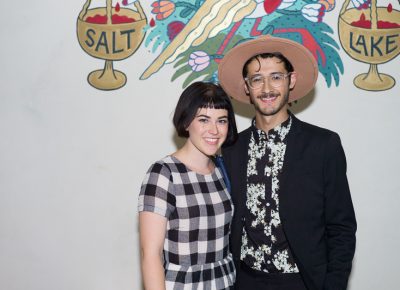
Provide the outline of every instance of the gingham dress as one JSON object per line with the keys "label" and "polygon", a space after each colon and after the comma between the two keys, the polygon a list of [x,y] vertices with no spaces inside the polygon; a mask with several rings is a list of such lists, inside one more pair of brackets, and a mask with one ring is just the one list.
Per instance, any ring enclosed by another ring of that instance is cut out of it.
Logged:
{"label": "gingham dress", "polygon": [[167,156],[150,167],[144,179],[139,197],[138,210],[154,212],[167,218],[167,230],[164,245],[164,263],[166,283],[166,289],[226,289],[233,285],[235,278],[235,271],[232,257],[229,251],[229,241],[230,225],[233,213],[233,207],[230,196],[227,190],[220,171],[217,167],[211,174],[204,175],[191,171],[181,162],[173,156]]}

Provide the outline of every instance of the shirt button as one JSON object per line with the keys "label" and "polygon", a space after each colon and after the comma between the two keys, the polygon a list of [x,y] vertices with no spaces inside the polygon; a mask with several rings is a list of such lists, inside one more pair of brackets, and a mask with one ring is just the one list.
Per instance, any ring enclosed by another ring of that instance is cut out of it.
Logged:
{"label": "shirt button", "polygon": [[268,206],[270,206],[270,203],[265,204]]}
{"label": "shirt button", "polygon": [[272,262],[269,260],[267,260],[267,264],[270,264]]}

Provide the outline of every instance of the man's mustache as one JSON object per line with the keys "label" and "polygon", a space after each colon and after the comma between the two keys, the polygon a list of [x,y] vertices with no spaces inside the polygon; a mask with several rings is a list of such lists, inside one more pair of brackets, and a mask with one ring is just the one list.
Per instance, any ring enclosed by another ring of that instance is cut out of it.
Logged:
{"label": "man's mustache", "polygon": [[260,94],[256,97],[259,99],[270,98],[274,98],[279,96],[280,94],[276,92],[264,92]]}

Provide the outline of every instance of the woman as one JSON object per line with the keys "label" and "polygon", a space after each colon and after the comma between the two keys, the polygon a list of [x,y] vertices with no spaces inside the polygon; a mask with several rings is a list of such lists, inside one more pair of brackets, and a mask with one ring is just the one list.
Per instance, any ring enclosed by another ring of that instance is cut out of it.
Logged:
{"label": "woman", "polygon": [[176,107],[173,122],[178,135],[187,139],[182,148],[152,165],[146,175],[142,185],[139,197],[139,215],[142,271],[145,290],[180,289],[228,289],[233,285],[235,278],[235,269],[229,249],[229,236],[233,207],[221,170],[213,163],[213,157],[223,144],[231,144],[237,139],[237,133],[233,110],[229,98],[220,86],[210,83],[197,82],[192,84],[183,91]]}

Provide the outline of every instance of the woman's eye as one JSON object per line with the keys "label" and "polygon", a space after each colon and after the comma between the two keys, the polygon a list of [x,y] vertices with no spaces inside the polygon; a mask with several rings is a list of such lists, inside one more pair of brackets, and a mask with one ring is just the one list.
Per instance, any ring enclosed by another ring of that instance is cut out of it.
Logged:
{"label": "woman's eye", "polygon": [[219,120],[219,123],[222,124],[227,124],[228,122],[228,120],[224,119]]}
{"label": "woman's eye", "polygon": [[207,123],[208,121],[209,120],[205,118],[201,118],[200,117],[199,122],[203,123]]}

